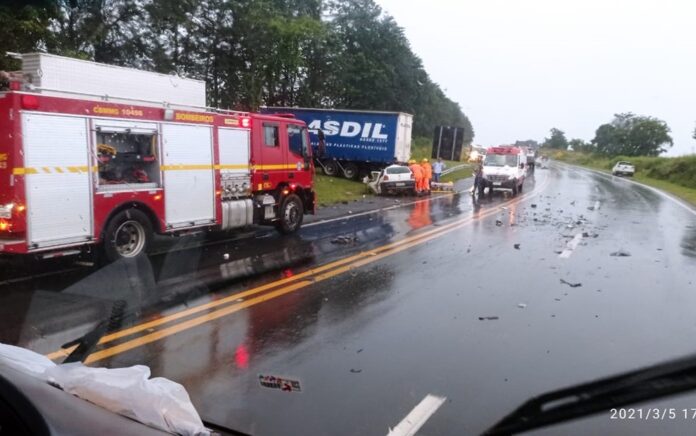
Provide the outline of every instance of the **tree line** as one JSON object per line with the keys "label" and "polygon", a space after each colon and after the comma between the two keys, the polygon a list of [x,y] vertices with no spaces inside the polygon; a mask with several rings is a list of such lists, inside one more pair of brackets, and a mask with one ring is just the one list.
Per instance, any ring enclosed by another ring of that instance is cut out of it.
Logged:
{"label": "tree line", "polygon": [[36,0],[30,1],[6,0],[0,8],[0,70],[17,70],[20,64],[3,53],[40,51],[205,80],[207,86],[209,106],[255,111],[260,106],[291,106],[400,111],[414,114],[414,135],[430,136],[435,125],[463,126],[469,133],[466,142],[471,142],[474,133],[470,122],[457,103],[448,98],[439,86],[431,80],[418,56],[414,54],[402,28],[372,0]]}
{"label": "tree line", "polygon": [[[629,112],[615,115],[613,120],[598,127],[594,137],[589,143],[579,139],[568,140],[562,130],[555,128],[550,129],[550,135],[541,145],[547,148],[565,150],[569,148],[575,151],[594,153],[606,156],[658,156],[673,145],[670,127],[663,121],[654,117],[637,115]],[[696,140],[696,131],[694,135]]]}

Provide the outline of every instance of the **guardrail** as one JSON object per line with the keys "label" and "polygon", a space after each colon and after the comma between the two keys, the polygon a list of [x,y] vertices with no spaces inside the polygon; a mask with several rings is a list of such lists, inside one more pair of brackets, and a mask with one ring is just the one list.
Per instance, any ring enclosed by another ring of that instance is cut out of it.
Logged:
{"label": "guardrail", "polygon": [[460,164],[447,169],[442,172],[442,175],[445,175],[453,172],[462,169],[469,167],[469,164]]}

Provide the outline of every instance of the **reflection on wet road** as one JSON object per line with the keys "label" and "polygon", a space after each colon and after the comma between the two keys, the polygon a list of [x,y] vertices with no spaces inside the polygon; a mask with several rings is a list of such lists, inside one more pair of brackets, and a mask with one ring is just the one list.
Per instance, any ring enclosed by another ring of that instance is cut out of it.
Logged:
{"label": "reflection on wet road", "polygon": [[[111,314],[116,303],[125,304],[125,316],[117,319],[88,361],[113,367],[141,363],[151,367],[154,375],[168,377],[185,385],[204,419],[254,434],[385,434],[429,393],[449,398],[423,428],[423,434],[478,434],[523,401],[539,393],[693,352],[689,339],[696,331],[692,309],[696,304],[693,269],[696,265],[696,215],[653,191],[615,178],[559,165],[537,173],[517,199],[499,195],[474,201],[466,194],[424,200],[402,208],[309,226],[293,237],[281,237],[263,230],[229,242],[202,235],[199,241],[163,241],[164,254],[118,263],[100,269],[55,263],[62,275],[6,283],[0,340],[23,345],[61,360],[60,345],[85,333]],[[655,433],[664,430],[658,423],[615,423],[602,416],[554,429],[563,433]],[[259,375],[284,377],[299,381],[301,392],[283,392],[260,385]],[[8,281],[24,277],[19,266],[8,274]]]}

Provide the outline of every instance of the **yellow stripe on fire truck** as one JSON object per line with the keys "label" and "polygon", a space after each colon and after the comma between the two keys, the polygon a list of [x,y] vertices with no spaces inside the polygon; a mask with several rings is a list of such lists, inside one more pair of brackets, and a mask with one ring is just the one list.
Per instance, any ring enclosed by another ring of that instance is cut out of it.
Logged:
{"label": "yellow stripe on fire truck", "polygon": [[226,169],[238,169],[243,170],[248,169],[251,167],[249,165],[245,164],[218,164],[220,165],[216,165],[213,167],[217,170]]}
{"label": "yellow stripe on fire truck", "polygon": [[162,171],[185,170],[208,170],[213,169],[213,165],[209,164],[180,164],[178,165],[163,165],[160,167]]}
{"label": "yellow stripe on fire truck", "polygon": [[217,165],[197,164],[183,164],[179,165],[162,165],[161,168],[163,171],[184,170],[204,170],[213,169],[217,170],[226,169],[247,169],[252,168],[258,170],[285,170],[290,169],[292,170],[297,169],[297,165],[289,164],[261,165],[250,166],[243,164],[221,164]]}
{"label": "yellow stripe on fire truck", "polygon": [[[89,172],[90,167],[86,166],[68,166],[64,167],[42,167],[38,168],[30,167],[19,167],[13,169],[13,175],[26,175],[43,173],[44,174],[50,174],[75,173],[85,173]],[[92,171],[96,171],[96,167],[92,167]]]}
{"label": "yellow stripe on fire truck", "polygon": [[[244,164],[219,164],[215,165],[205,164],[183,164],[179,165],[163,165],[159,168],[163,171],[192,170],[246,170],[252,168],[256,170],[296,170],[298,165],[288,164],[281,164],[259,165],[251,166]],[[93,172],[98,172],[98,166],[88,167],[90,166],[71,166],[59,167],[18,167],[13,169],[13,175],[48,174],[81,173],[90,171]]]}
{"label": "yellow stripe on fire truck", "polygon": [[285,170],[289,169],[291,170],[295,170],[297,169],[297,165],[291,164],[276,164],[274,165],[256,165],[254,168],[258,170]]}

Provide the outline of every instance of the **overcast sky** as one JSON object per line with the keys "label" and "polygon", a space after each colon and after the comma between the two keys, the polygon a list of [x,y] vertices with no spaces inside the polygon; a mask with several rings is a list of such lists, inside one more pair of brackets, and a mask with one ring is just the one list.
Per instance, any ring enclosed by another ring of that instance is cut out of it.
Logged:
{"label": "overcast sky", "polygon": [[543,140],[552,126],[565,131],[568,138],[592,139],[597,126],[611,120],[614,113],[627,112],[658,117],[669,124],[675,144],[669,155],[693,153],[696,141],[691,138],[696,118],[696,0],[430,0],[426,1],[376,0],[403,27],[415,53],[420,56],[431,78],[441,86],[449,97],[459,103],[472,122],[476,133],[475,143],[487,146],[510,143],[518,139]]}

